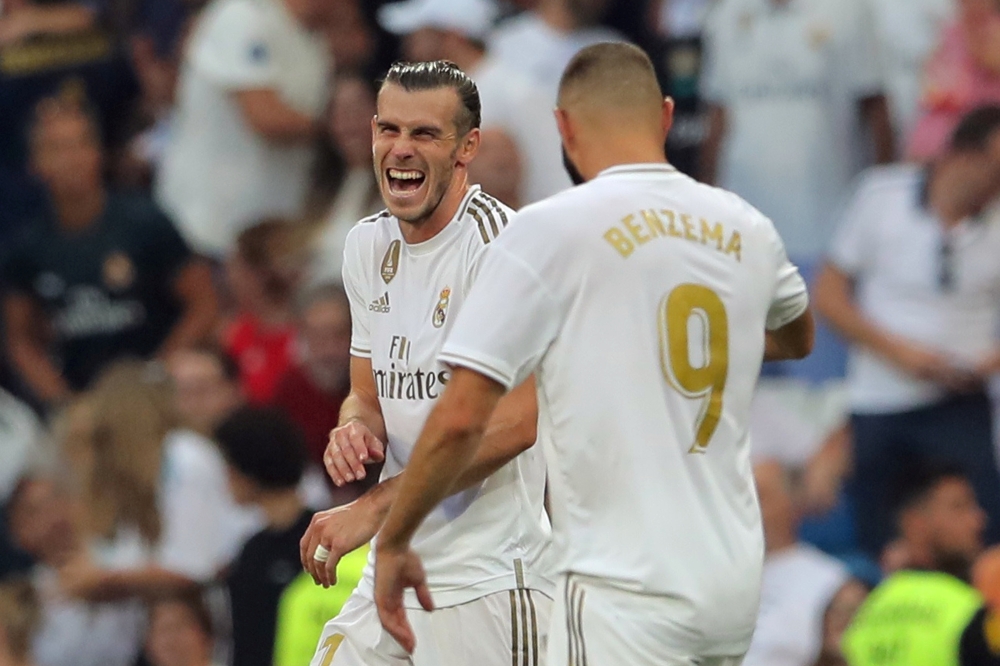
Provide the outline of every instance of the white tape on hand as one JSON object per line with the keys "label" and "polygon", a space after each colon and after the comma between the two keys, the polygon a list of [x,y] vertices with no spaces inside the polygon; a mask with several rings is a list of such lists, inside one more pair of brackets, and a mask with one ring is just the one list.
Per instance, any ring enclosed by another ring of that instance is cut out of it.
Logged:
{"label": "white tape on hand", "polygon": [[330,551],[322,545],[318,545],[313,556],[313,559],[318,562],[323,563],[328,562],[330,555]]}

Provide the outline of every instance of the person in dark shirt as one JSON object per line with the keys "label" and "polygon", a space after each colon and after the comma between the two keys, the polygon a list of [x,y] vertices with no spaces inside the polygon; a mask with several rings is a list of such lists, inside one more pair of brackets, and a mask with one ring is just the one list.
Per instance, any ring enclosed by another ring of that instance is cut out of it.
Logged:
{"label": "person in dark shirt", "polygon": [[148,199],[107,192],[101,177],[103,157],[97,127],[83,105],[71,98],[58,97],[44,100],[38,107],[30,136],[32,168],[45,184],[48,194],[48,213],[28,228],[0,267],[0,275],[5,287],[3,306],[10,360],[31,391],[43,402],[58,401],[83,388],[111,360],[126,356],[149,357],[189,346],[209,336],[216,320],[217,306],[209,264],[194,257],[169,220]]}
{"label": "person in dark shirt", "polygon": [[272,666],[278,607],[283,592],[301,571],[299,543],[309,525],[312,515],[299,498],[297,490],[306,462],[306,447],[301,431],[280,411],[270,408],[243,407],[234,412],[216,430],[216,439],[227,462],[230,489],[235,500],[242,505],[256,505],[263,513],[268,526],[248,540],[233,564],[227,580],[231,606],[233,643],[232,663],[239,666]]}

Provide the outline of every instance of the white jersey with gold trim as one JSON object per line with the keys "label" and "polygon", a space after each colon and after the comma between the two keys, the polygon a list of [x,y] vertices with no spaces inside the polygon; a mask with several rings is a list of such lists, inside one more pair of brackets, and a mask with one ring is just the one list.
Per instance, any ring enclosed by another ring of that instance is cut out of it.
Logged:
{"label": "white jersey with gold trim", "polygon": [[[382,479],[393,477],[404,468],[426,420],[449,378],[449,368],[438,361],[439,351],[477,275],[480,262],[514,213],[474,185],[464,198],[454,219],[437,236],[419,244],[406,244],[397,219],[386,211],[363,221],[351,230],[346,242],[343,275],[352,310],[352,355],[371,359],[378,396],[389,439]],[[532,447],[477,487],[451,496],[430,514],[414,536],[413,547],[422,559],[437,606],[459,605],[498,591],[520,588],[536,589],[551,595],[553,587],[545,557],[551,529],[543,506],[545,472],[542,451]],[[358,591],[370,599],[373,593],[374,548]],[[405,600],[410,608],[420,607],[411,593]]]}
{"label": "white jersey with gold trim", "polygon": [[763,536],[750,462],[749,411],[762,360],[766,329],[778,329],[801,315],[809,305],[804,281],[788,259],[772,222],[735,195],[696,182],[667,165],[635,165],[607,169],[590,182],[523,209],[486,255],[480,275],[442,351],[442,362],[475,369],[509,387],[535,372],[539,404],[539,437],[548,461],[557,572],[593,577],[635,594],[676,600],[682,614],[672,619],[691,638],[693,654],[738,655],[747,649],[757,613],[763,558]]}

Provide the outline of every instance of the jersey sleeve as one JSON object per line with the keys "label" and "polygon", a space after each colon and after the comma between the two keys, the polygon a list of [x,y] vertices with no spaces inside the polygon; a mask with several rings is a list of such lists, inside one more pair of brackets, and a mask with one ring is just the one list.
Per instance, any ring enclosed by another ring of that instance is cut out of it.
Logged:
{"label": "jersey sleeve", "polygon": [[198,34],[191,46],[190,61],[195,68],[223,87],[234,90],[274,87],[277,83],[278,74],[266,19],[259,8],[246,0],[232,0],[216,12],[206,17],[208,22]]}
{"label": "jersey sleeve", "polygon": [[868,185],[863,181],[851,197],[844,211],[832,241],[828,259],[836,268],[851,276],[861,273],[870,262],[874,246],[874,240],[871,236],[877,225],[878,219],[870,219],[868,200]]}
{"label": "jersey sleeve", "polygon": [[766,330],[776,330],[795,320],[805,312],[809,304],[809,299],[807,286],[797,267],[789,260],[782,240],[771,222],[765,218],[770,238],[771,247],[777,269],[774,293],[767,317]]}
{"label": "jersey sleeve", "polygon": [[477,278],[439,357],[442,363],[471,369],[498,382],[509,390],[522,382],[535,371],[558,332],[564,317],[565,306],[539,274],[555,262],[531,255],[552,251],[552,245],[537,237],[530,246],[531,235],[523,233],[530,224],[512,222],[510,227],[483,256]]}
{"label": "jersey sleeve", "polygon": [[363,358],[371,358],[370,326],[368,305],[369,277],[364,270],[361,255],[359,234],[363,231],[361,226],[355,226],[348,235],[345,244],[342,274],[344,288],[350,303],[352,325],[351,348],[351,355]]}

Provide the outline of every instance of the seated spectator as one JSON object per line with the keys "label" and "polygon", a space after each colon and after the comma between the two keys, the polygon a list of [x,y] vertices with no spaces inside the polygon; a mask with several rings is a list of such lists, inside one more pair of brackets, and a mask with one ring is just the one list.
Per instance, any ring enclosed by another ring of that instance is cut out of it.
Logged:
{"label": "seated spectator", "polygon": [[4,65],[0,70],[0,115],[4,124],[0,137],[0,247],[7,246],[23,228],[45,213],[46,205],[44,189],[31,169],[28,128],[32,125],[35,107],[42,99],[69,91],[85,97],[92,103],[105,145],[111,155],[125,142],[138,89],[126,56],[116,45],[113,36],[99,26],[98,12],[109,4],[106,0],[5,0],[0,7],[0,56]]}
{"label": "seated spectator", "polygon": [[146,656],[150,666],[215,666],[212,659],[213,649],[213,625],[211,616],[199,590],[191,592],[166,596],[153,601],[149,608],[149,627],[146,639]]}
{"label": "seated spectator", "polygon": [[39,612],[37,596],[29,581],[20,579],[13,579],[0,584],[0,666],[34,666],[31,650],[32,640],[39,622]]}
{"label": "seated spectator", "polygon": [[755,465],[755,475],[764,528],[766,551],[761,596],[760,613],[752,642],[744,661],[745,666],[812,666],[821,654],[823,647],[825,613],[838,598],[855,594],[860,583],[852,579],[846,567],[837,560],[799,541],[796,534],[800,510],[790,474],[777,462],[766,462]]}
{"label": "seated spectator", "polygon": [[[145,598],[190,587],[210,579],[229,563],[246,537],[260,526],[256,513],[237,507],[226,487],[225,464],[214,445],[197,434],[178,427],[167,380],[153,365],[125,361],[108,369],[68,416],[66,452],[81,494],[87,551],[60,569],[60,580],[66,594],[88,601]],[[134,637],[138,646],[142,635]]]}
{"label": "seated spectator", "polygon": [[227,280],[236,305],[236,316],[223,333],[223,349],[238,363],[243,393],[252,404],[265,404],[273,400],[278,381],[291,364],[295,334],[292,297],[297,283],[297,273],[290,264],[288,252],[289,225],[277,220],[267,220],[247,229],[239,235],[234,251],[226,263]]}
{"label": "seated spectator", "polygon": [[227,578],[231,606],[233,634],[233,663],[242,666],[272,666],[278,608],[282,593],[300,572],[299,543],[312,518],[311,511],[304,506],[296,490],[302,476],[306,461],[306,448],[301,432],[287,417],[277,410],[247,407],[236,411],[217,428],[216,439],[226,460],[229,484],[234,497],[241,505],[259,507],[265,516],[266,527],[248,540],[233,564]]}
{"label": "seated spectator", "polygon": [[276,216],[295,218],[303,213],[315,143],[321,129],[320,116],[325,105],[332,64],[329,47],[321,32],[332,18],[328,0],[212,0],[200,16],[185,50],[175,121],[155,187],[158,200],[175,219],[186,238],[198,252],[218,258],[227,255],[241,231],[262,218]]}
{"label": "seated spectator", "polygon": [[358,76],[351,75],[337,78],[327,120],[332,152],[331,160],[336,162],[335,168],[326,168],[317,172],[317,182],[315,197],[322,221],[308,275],[310,282],[314,284],[341,280],[344,246],[347,234],[358,221],[384,209],[372,162],[371,121],[376,111],[376,92],[370,82]]}
{"label": "seated spectator", "polygon": [[871,557],[878,557],[891,535],[892,521],[887,492],[903,463],[917,459],[949,460],[963,468],[991,519],[987,532],[988,543],[1000,542],[1000,480],[994,446],[991,404],[983,385],[1000,370],[1000,339],[995,323],[1000,320],[1000,302],[995,295],[1000,276],[1000,219],[986,219],[984,212],[1000,191],[1000,107],[987,107],[968,114],[956,131],[948,151],[929,168],[907,165],[874,170],[866,174],[848,208],[814,292],[817,309],[851,345],[848,379],[853,441],[854,475],[851,492],[856,506],[859,544]]}
{"label": "seated spectator", "polygon": [[237,362],[220,349],[210,345],[177,351],[169,357],[166,367],[173,382],[176,410],[184,426],[206,437],[211,437],[222,420],[238,407],[244,400],[240,386],[240,374]]}
{"label": "seated spectator", "polygon": [[296,363],[289,368],[279,381],[273,405],[283,410],[299,427],[304,435],[310,460],[321,468],[330,431],[337,426],[340,407],[349,390],[350,350],[351,327],[349,302],[341,286],[334,284],[318,286],[303,294],[299,307],[300,353]]}
{"label": "seated spectator", "polygon": [[45,217],[30,227],[0,269],[0,277],[6,289],[3,312],[9,355],[16,369],[37,398],[49,404],[66,399],[71,392],[83,390],[100,370],[113,359],[129,356],[147,358],[193,344],[209,335],[215,323],[217,306],[208,265],[195,259],[168,219],[147,199],[108,192],[102,181],[103,156],[96,125],[86,110],[73,100],[53,98],[39,105],[31,136],[33,167],[48,188],[50,206]]}
{"label": "seated spectator", "polygon": [[52,477],[34,475],[21,478],[7,508],[14,543],[34,558],[36,564],[31,571],[31,579],[41,598],[41,620],[33,640],[33,654],[37,666],[132,666],[137,655],[138,643],[128,639],[141,634],[143,617],[137,603],[127,600],[112,602],[92,603],[71,597],[63,590],[59,575],[60,570],[72,562],[84,546],[84,540],[75,519],[73,502],[59,481]]}
{"label": "seated spectator", "polygon": [[989,104],[1000,104],[1000,6],[993,0],[959,0],[959,19],[945,30],[939,46],[925,66],[923,91],[918,120],[910,135],[907,156],[914,160],[928,161],[938,157],[947,147],[949,137],[965,115],[978,107]]}
{"label": "seated spectator", "polygon": [[907,555],[907,567],[891,575],[868,596],[845,633],[842,646],[849,666],[869,666],[931,664],[958,664],[960,638],[970,620],[983,603],[981,595],[968,583],[971,566],[981,551],[985,516],[978,504],[971,484],[958,468],[929,464],[912,467],[900,484],[896,515],[901,545]]}
{"label": "seated spectator", "polygon": [[407,0],[386,5],[379,12],[380,22],[385,29],[402,37],[402,53],[410,61],[451,60],[476,81],[479,90],[482,108],[482,141],[477,159],[469,166],[470,182],[481,184],[483,189],[513,208],[535,202],[571,186],[561,162],[561,145],[552,110],[552,93],[492,52],[485,43],[497,11],[492,0],[467,0],[459,5],[446,0]]}

